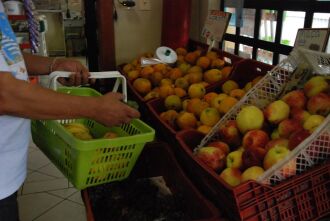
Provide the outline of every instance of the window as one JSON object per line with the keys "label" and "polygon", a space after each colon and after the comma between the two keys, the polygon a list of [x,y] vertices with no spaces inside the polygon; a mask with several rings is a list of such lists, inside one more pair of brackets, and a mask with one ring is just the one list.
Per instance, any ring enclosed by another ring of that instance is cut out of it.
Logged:
{"label": "window", "polygon": [[[227,31],[225,35],[223,44],[224,50],[243,57],[248,57],[275,65],[292,51],[298,28],[324,28],[329,26],[330,12],[329,14],[330,1],[306,0],[274,0],[270,1],[260,0],[245,0],[242,14],[243,22],[236,24],[236,12],[239,12],[236,8],[232,0],[222,1],[221,9],[233,13],[230,23],[231,27]],[[329,44],[326,50],[330,50]],[[239,27],[234,26],[239,24]]]}

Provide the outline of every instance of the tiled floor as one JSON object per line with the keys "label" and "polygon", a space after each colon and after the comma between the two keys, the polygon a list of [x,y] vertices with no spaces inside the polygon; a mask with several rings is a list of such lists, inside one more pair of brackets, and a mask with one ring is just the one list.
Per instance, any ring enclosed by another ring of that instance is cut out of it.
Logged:
{"label": "tiled floor", "polygon": [[79,190],[75,189],[55,166],[51,163],[45,155],[31,142],[29,149],[28,168],[28,175],[24,184],[20,189],[18,198],[20,217],[20,221],[86,221],[86,214],[84,205]]}
{"label": "tiled floor", "polygon": [[[84,205],[79,190],[75,189],[62,174],[49,160],[31,141],[29,149],[28,168],[28,174],[25,182],[18,193],[18,198],[20,218],[21,221],[86,221],[87,219]],[[73,59],[77,59],[86,65],[86,59],[83,57],[73,57]]]}

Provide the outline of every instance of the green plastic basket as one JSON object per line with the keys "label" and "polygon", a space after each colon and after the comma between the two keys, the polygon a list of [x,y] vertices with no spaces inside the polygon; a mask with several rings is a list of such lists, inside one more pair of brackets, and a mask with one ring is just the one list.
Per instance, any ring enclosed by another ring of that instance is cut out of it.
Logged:
{"label": "green plastic basket", "polygon": [[[65,119],[63,120],[38,120],[32,121],[32,138],[34,142],[59,169],[77,189],[83,189],[88,187],[110,182],[122,180],[128,177],[136,162],[145,144],[153,140],[155,135],[155,130],[139,119],[134,119],[128,124],[124,124],[119,127],[114,127],[108,128],[97,122],[89,119]],[[75,137],[61,125],[74,122],[81,123],[88,127],[91,133],[95,139],[87,141],[81,140]],[[57,91],[74,95],[87,96],[99,96],[100,93],[90,88],[84,88],[65,87],[57,89]],[[116,132],[119,136],[117,138],[107,139],[101,137],[108,131]]]}

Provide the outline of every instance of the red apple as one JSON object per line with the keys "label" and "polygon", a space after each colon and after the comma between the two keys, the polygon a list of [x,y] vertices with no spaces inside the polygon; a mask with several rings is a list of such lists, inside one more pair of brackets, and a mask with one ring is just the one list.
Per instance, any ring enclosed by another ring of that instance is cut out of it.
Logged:
{"label": "red apple", "polygon": [[298,108],[303,109],[305,108],[306,100],[307,100],[304,94],[303,90],[296,90],[292,91],[283,96],[281,100],[282,100],[290,106],[290,108]]}
{"label": "red apple", "polygon": [[226,166],[229,168],[238,168],[238,169],[242,167],[243,164],[242,157],[243,152],[239,150],[237,150],[232,152],[231,152],[227,155],[226,160]]}
{"label": "red apple", "polygon": [[276,146],[288,146],[289,142],[289,140],[284,138],[275,138],[277,139],[270,140],[267,144],[265,148],[266,150],[267,151],[272,148]]}
{"label": "red apple", "polygon": [[243,168],[248,168],[254,166],[262,166],[264,157],[266,155],[266,151],[264,148],[258,147],[256,147],[252,149],[247,149],[243,151],[242,158],[243,164]]}
{"label": "red apple", "polygon": [[201,147],[203,148],[199,148],[195,153],[195,156],[209,167],[215,171],[218,172],[222,169],[224,168],[225,164],[226,154],[220,149],[216,147]]}
{"label": "red apple", "polygon": [[330,97],[328,94],[322,93],[320,93],[316,95],[311,97],[308,101],[307,105],[307,109],[311,114],[315,114],[319,115],[326,116],[329,114],[330,110]]}
{"label": "red apple", "polygon": [[292,108],[290,111],[290,118],[296,120],[301,123],[303,124],[308,117],[310,116],[310,113],[308,111],[298,108]]}
{"label": "red apple", "polygon": [[241,173],[239,169],[235,168],[227,168],[223,170],[219,176],[222,179],[228,184],[233,187],[238,186],[241,182]]}
{"label": "red apple", "polygon": [[260,147],[265,147],[269,140],[269,137],[267,133],[262,130],[251,130],[246,133],[243,138],[243,142],[242,143],[245,149]]}
{"label": "red apple", "polygon": [[264,158],[263,165],[264,169],[266,170],[273,166],[274,165],[278,162],[282,160],[287,156],[289,155],[290,151],[287,147],[283,146],[278,146],[271,148],[266,154]]}
{"label": "red apple", "polygon": [[226,155],[230,152],[230,148],[229,148],[228,144],[227,144],[224,142],[217,140],[218,141],[213,141],[207,144],[207,146],[211,147],[215,147],[221,149]]}
{"label": "red apple", "polygon": [[253,166],[248,168],[243,172],[241,178],[242,176],[241,181],[242,183],[249,180],[253,180],[255,181],[264,173],[264,169],[262,167],[258,166]]}
{"label": "red apple", "polygon": [[219,130],[219,134],[221,138],[224,142],[228,144],[232,147],[238,147],[241,143],[241,137],[237,124],[238,123],[234,120],[230,120],[225,123],[225,124],[220,126]]}
{"label": "red apple", "polygon": [[308,130],[302,129],[297,131],[296,131],[290,135],[289,141],[288,144],[289,149],[291,150],[295,148],[297,146],[310,135],[310,132]]}
{"label": "red apple", "polygon": [[279,135],[281,138],[289,138],[292,133],[299,130],[303,128],[302,124],[296,120],[292,119],[285,119],[278,125],[278,129]]}
{"label": "red apple", "polygon": [[290,108],[288,104],[281,100],[277,100],[266,106],[266,107],[264,110],[264,114],[266,119],[271,123],[273,124],[277,124],[285,119],[287,119],[289,115],[290,111]]}

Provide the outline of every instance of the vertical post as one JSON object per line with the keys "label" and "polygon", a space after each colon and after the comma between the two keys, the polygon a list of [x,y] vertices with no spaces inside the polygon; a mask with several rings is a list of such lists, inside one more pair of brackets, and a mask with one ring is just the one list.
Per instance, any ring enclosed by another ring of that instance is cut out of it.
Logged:
{"label": "vertical post", "polygon": [[[116,68],[115,57],[115,51],[114,34],[113,11],[113,0],[97,0],[96,13],[97,17],[98,29],[98,34],[99,56],[99,66],[100,71],[114,70]],[[97,44],[97,42],[94,43]]]}

